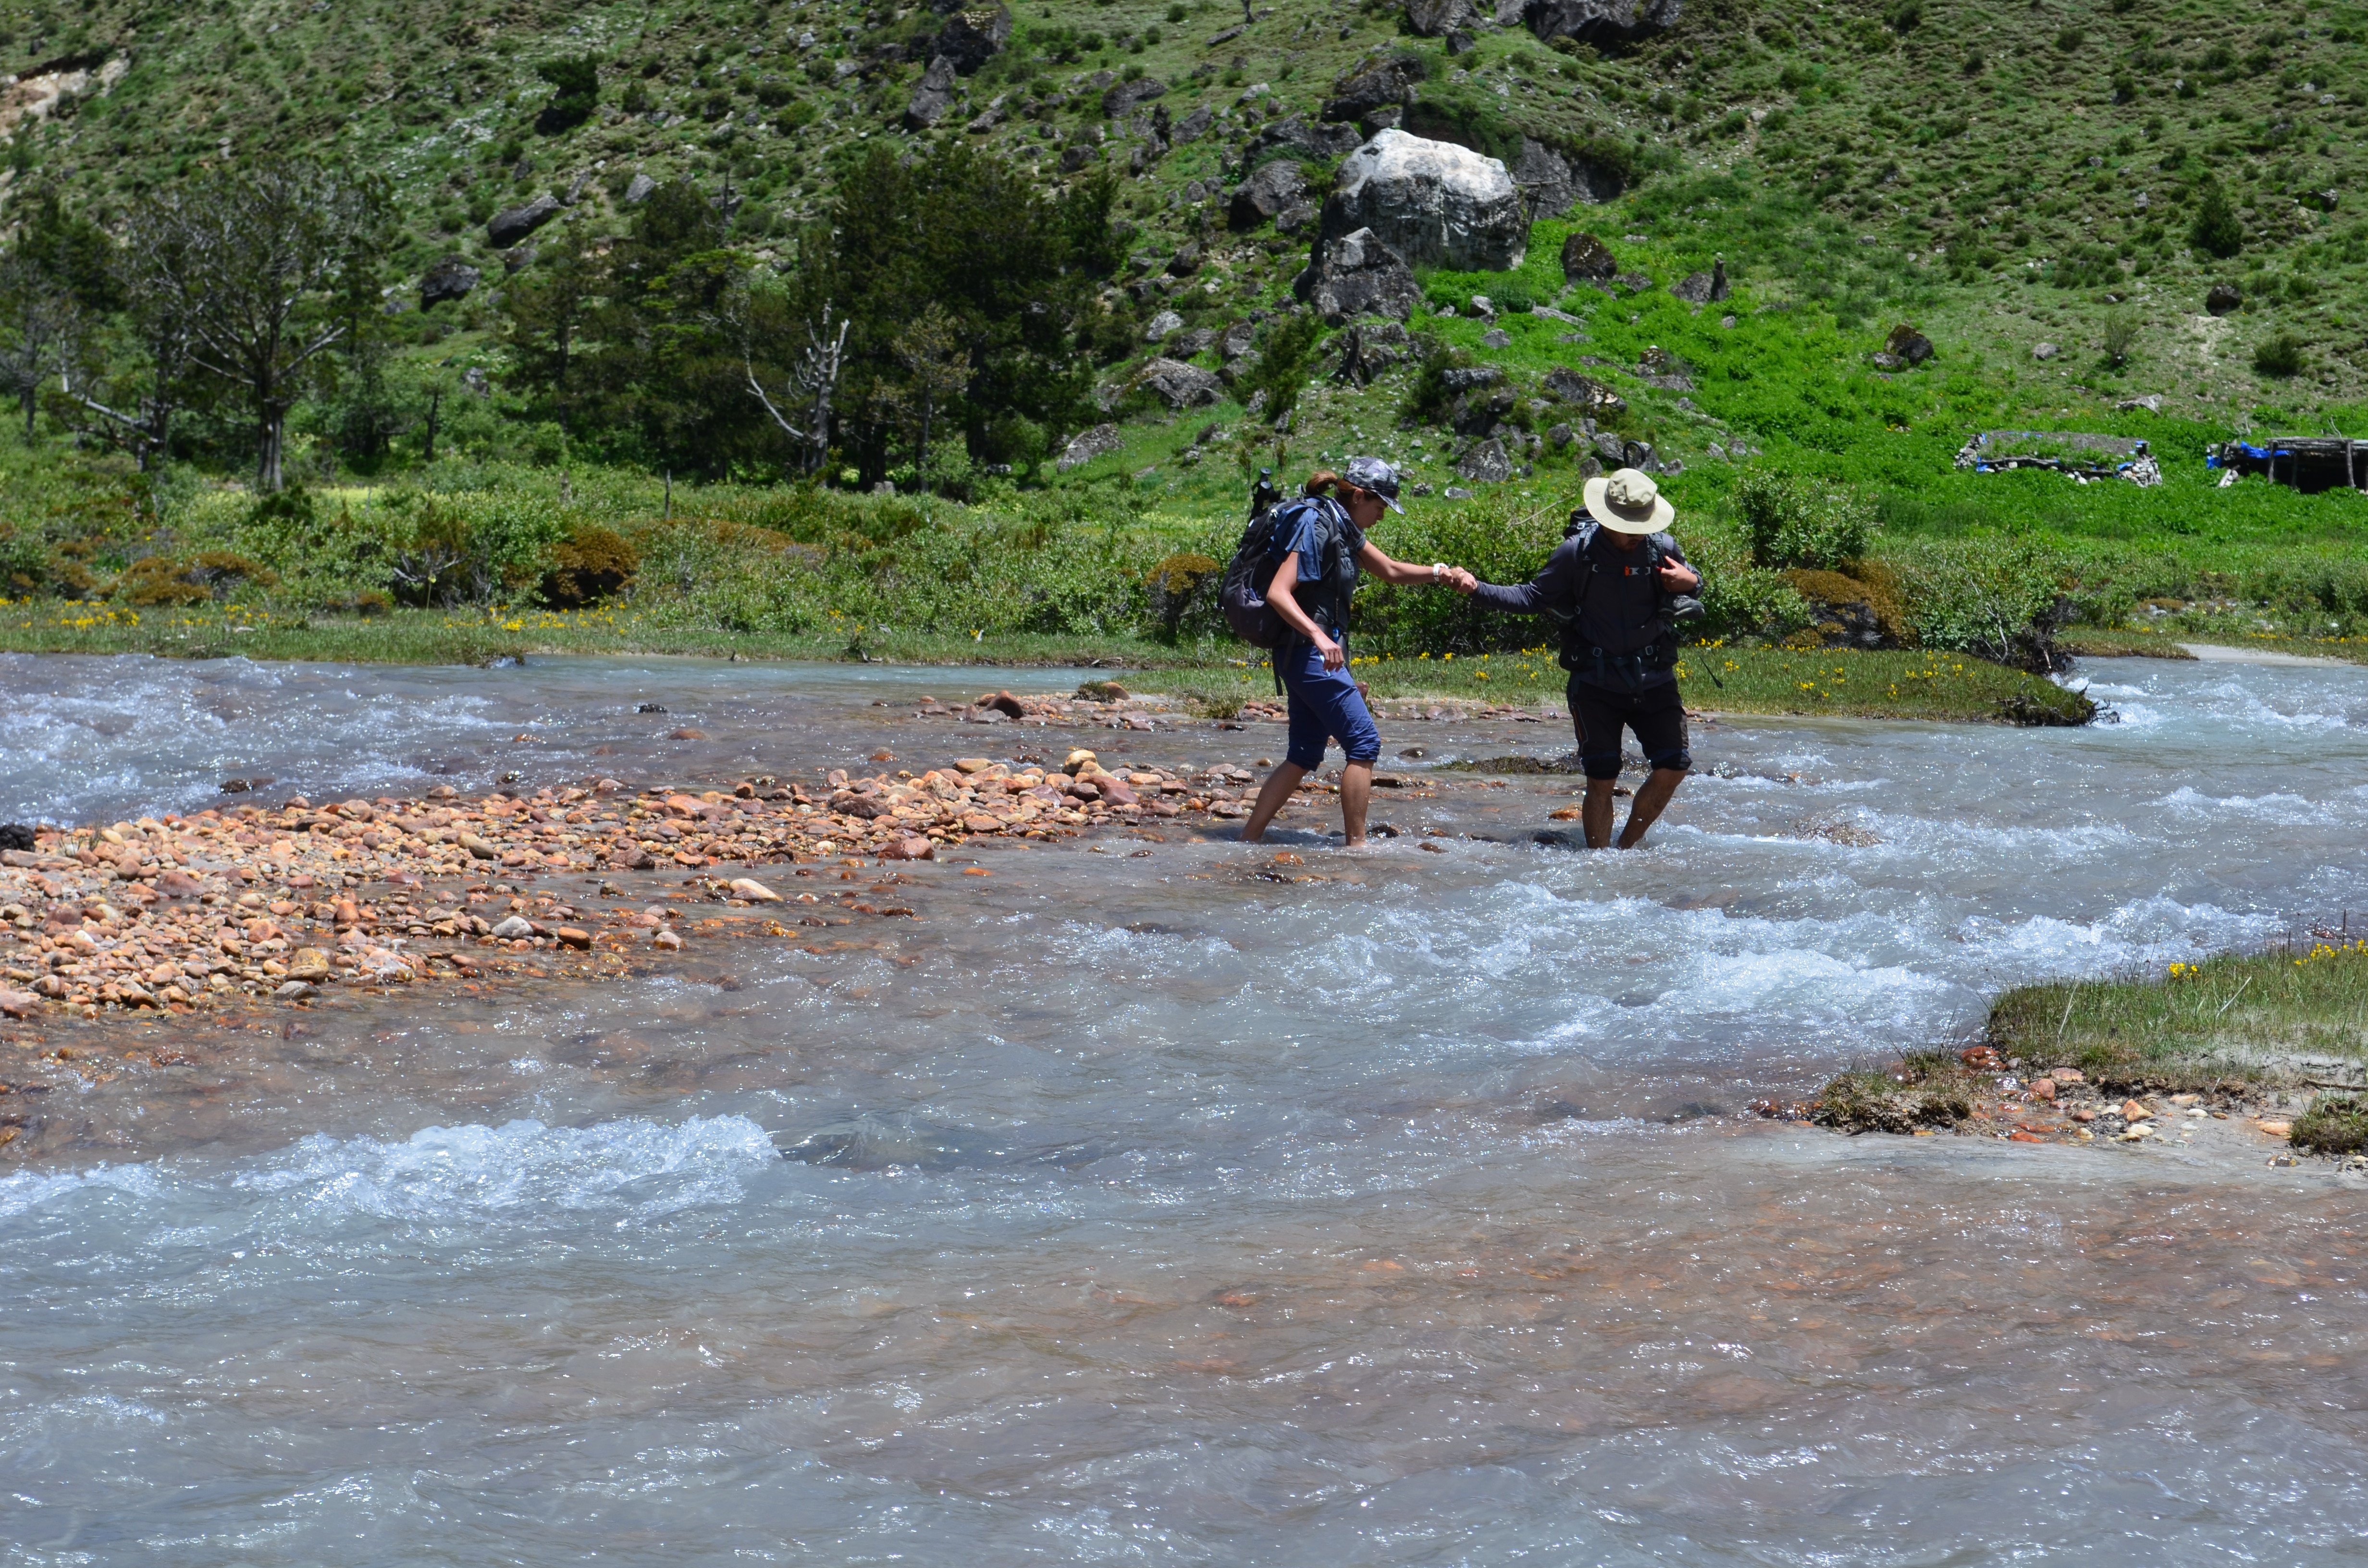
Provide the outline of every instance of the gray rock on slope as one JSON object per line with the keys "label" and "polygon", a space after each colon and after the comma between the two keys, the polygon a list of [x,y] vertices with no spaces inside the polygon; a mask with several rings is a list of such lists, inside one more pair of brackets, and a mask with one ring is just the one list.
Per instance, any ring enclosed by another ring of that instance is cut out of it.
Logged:
{"label": "gray rock on slope", "polygon": [[1149,361],[1132,383],[1135,390],[1147,391],[1175,410],[1219,403],[1223,394],[1223,385],[1212,373],[1180,360],[1162,358]]}
{"label": "gray rock on slope", "polygon": [[1259,165],[1235,188],[1228,202],[1228,222],[1236,230],[1251,230],[1290,210],[1307,204],[1309,193],[1304,173],[1298,162],[1279,157]]}
{"label": "gray rock on slope", "polygon": [[1092,426],[1073,437],[1064,447],[1053,464],[1057,472],[1068,472],[1099,457],[1120,449],[1123,443],[1116,424],[1106,423]]}
{"label": "gray rock on slope", "polygon": [[1101,105],[1105,119],[1124,119],[1144,104],[1165,95],[1167,89],[1165,84],[1154,78],[1145,77],[1111,85],[1103,95]]}
{"label": "gray rock on slope", "polygon": [[1528,0],[1523,17],[1539,40],[1548,42],[1565,35],[1584,40],[1612,41],[1627,39],[1640,32],[1664,29],[1674,25],[1680,14],[1680,0]]}
{"label": "gray rock on slope", "polygon": [[645,173],[637,172],[629,183],[623,196],[624,202],[629,205],[635,205],[648,199],[658,187],[657,182]]}
{"label": "gray rock on slope", "polygon": [[1561,254],[1561,263],[1567,283],[1608,281],[1618,273],[1618,264],[1613,254],[1600,237],[1588,233],[1574,233],[1565,239]]}
{"label": "gray rock on slope", "polygon": [[459,256],[447,256],[437,262],[423,275],[420,283],[420,303],[423,310],[431,309],[439,302],[461,300],[483,279],[481,270],[470,266]]}
{"label": "gray rock on slope", "polygon": [[1338,82],[1334,97],[1324,102],[1319,118],[1325,122],[1357,122],[1374,110],[1402,107],[1415,100],[1419,80],[1406,64],[1393,58]]}
{"label": "gray rock on slope", "polygon": [[1013,16],[1007,6],[998,5],[990,9],[957,10],[951,16],[929,48],[933,56],[950,59],[957,74],[972,75],[1003,50],[1013,29]]}
{"label": "gray rock on slope", "polygon": [[1513,466],[1502,440],[1492,437],[1476,443],[1458,462],[1456,472],[1462,477],[1478,483],[1501,483],[1512,478]]}
{"label": "gray rock on slope", "polygon": [[943,118],[954,101],[954,87],[958,74],[953,60],[942,54],[932,59],[909,100],[905,114],[905,123],[913,130],[931,129]]}
{"label": "gray rock on slope", "polygon": [[1361,229],[1320,245],[1315,261],[1300,276],[1293,287],[1328,325],[1341,325],[1358,315],[1380,315],[1404,323],[1420,299],[1420,290],[1407,264],[1370,229]]}
{"label": "gray rock on slope", "polygon": [[497,212],[487,225],[488,243],[494,249],[507,249],[518,244],[564,210],[554,194],[545,192],[525,205]]}
{"label": "gray rock on slope", "polygon": [[1344,159],[1322,212],[1318,248],[1361,230],[1369,230],[1406,266],[1446,266],[1461,270],[1507,270],[1520,266],[1525,256],[1529,224],[1521,195],[1502,163],[1454,144],[1424,140],[1396,130],[1384,130]]}
{"label": "gray rock on slope", "polygon": [[1408,0],[1406,9],[1406,18],[1409,29],[1419,37],[1440,38],[1466,27],[1473,20],[1474,13],[1470,0]]}

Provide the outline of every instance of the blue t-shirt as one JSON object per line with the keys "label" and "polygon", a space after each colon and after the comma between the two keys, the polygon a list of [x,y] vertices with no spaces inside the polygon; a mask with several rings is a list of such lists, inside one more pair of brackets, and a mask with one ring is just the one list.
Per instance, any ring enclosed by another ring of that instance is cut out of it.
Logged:
{"label": "blue t-shirt", "polygon": [[1365,540],[1362,532],[1338,505],[1320,498],[1300,508],[1291,531],[1273,559],[1279,562],[1282,556],[1296,551],[1299,556],[1297,581],[1304,584],[1321,579],[1326,526],[1321,512],[1326,508],[1332,511],[1334,526],[1352,565]]}

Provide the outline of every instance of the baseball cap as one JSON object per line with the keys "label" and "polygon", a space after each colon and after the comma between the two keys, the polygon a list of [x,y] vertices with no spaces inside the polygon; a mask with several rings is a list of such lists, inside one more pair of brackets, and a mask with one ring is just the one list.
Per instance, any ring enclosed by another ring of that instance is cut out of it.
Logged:
{"label": "baseball cap", "polygon": [[1393,511],[1404,512],[1397,500],[1400,489],[1400,478],[1394,466],[1380,458],[1362,456],[1350,459],[1340,475],[1349,484],[1381,496]]}

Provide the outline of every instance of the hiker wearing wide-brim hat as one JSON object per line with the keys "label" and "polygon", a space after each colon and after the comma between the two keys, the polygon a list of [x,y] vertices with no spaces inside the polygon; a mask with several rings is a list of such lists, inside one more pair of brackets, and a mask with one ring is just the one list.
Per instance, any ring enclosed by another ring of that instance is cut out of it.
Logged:
{"label": "hiker wearing wide-brim hat", "polygon": [[1587,844],[1600,848],[1611,843],[1623,729],[1634,732],[1650,769],[1617,841],[1622,848],[1634,846],[1665,809],[1691,764],[1683,704],[1676,678],[1679,621],[1701,615],[1699,575],[1668,530],[1676,514],[1650,475],[1632,468],[1585,482],[1582,509],[1573,512],[1565,539],[1531,583],[1509,587],[1482,583],[1458,573],[1451,585],[1493,608],[1518,614],[1546,614],[1560,623],[1563,664],[1570,673],[1566,692],[1588,786],[1581,815]]}

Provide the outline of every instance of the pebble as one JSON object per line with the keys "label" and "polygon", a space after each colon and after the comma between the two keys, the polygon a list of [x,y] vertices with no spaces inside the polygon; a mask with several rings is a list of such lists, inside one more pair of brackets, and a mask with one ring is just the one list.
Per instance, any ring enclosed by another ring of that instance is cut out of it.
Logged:
{"label": "pebble", "polygon": [[679,934],[670,928],[661,928],[653,936],[652,944],[658,949],[669,951],[679,951],[684,946],[683,939]]}
{"label": "pebble", "polygon": [[765,884],[753,879],[742,878],[730,881],[729,888],[731,896],[753,903],[783,903],[783,896]]}

